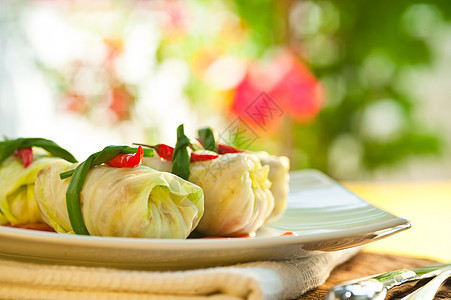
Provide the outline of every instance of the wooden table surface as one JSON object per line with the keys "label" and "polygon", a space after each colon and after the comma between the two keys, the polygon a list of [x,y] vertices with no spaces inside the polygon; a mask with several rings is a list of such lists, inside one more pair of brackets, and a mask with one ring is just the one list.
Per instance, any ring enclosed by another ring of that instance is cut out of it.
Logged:
{"label": "wooden table surface", "polygon": [[[318,288],[304,294],[299,300],[304,300],[323,299],[327,291],[335,285],[348,280],[396,270],[396,269],[411,268],[430,265],[436,263],[435,261],[413,257],[385,254],[366,252],[361,252],[347,262],[337,267],[331,274],[326,283]],[[386,299],[400,299],[410,292],[416,289],[415,283],[401,286],[391,291],[390,291]],[[439,291],[434,299],[451,299],[451,280],[448,280]]]}

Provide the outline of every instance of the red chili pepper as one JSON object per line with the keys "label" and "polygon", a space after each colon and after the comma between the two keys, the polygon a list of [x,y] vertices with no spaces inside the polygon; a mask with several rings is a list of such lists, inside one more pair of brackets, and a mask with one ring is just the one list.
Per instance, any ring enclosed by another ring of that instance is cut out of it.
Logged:
{"label": "red chili pepper", "polygon": [[[174,148],[165,144],[157,144],[159,145],[151,146],[151,148],[155,149],[160,157],[166,160],[172,161],[172,157],[174,152]],[[192,152],[190,157],[190,161],[192,162],[203,161],[211,160],[215,159],[219,157],[219,155],[213,154],[200,154]]]}
{"label": "red chili pepper", "polygon": [[218,144],[218,154],[236,153],[242,153],[243,151],[239,149],[228,145],[222,144]]}
{"label": "red chili pepper", "polygon": [[174,148],[165,144],[158,144],[154,146],[148,145],[144,145],[147,147],[149,147],[155,150],[160,157],[166,160],[172,161],[173,154],[174,152]]}
{"label": "red chili pepper", "polygon": [[158,154],[163,159],[172,161],[173,154],[174,152],[174,148],[165,144],[159,144],[155,146],[151,146]]}
{"label": "red chili pepper", "polygon": [[205,161],[211,160],[215,159],[219,157],[219,155],[213,154],[200,154],[192,152],[190,158],[190,162]]}
{"label": "red chili pepper", "polygon": [[137,167],[142,163],[143,159],[143,151],[142,146],[139,146],[137,152],[134,154],[119,154],[111,160],[105,163],[108,165],[114,167],[136,168]]}
{"label": "red chili pepper", "polygon": [[14,152],[14,156],[15,156],[19,157],[22,161],[25,169],[27,167],[33,162],[33,154],[32,149],[30,146],[29,148],[25,148],[19,149]]}

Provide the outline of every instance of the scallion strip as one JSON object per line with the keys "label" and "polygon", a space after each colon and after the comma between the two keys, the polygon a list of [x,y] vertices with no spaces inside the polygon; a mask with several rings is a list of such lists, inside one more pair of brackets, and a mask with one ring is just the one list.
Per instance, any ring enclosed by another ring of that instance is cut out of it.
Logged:
{"label": "scallion strip", "polygon": [[215,135],[212,129],[208,127],[206,127],[198,130],[198,134],[203,143],[205,149],[208,150],[212,151],[216,153],[218,152],[217,148],[217,144],[216,140]]}
{"label": "scallion strip", "polygon": [[[124,149],[119,153],[126,154],[131,154],[136,153],[136,152],[138,148],[134,147],[128,147]],[[146,157],[153,157],[154,155],[154,149],[148,149],[144,148],[143,151],[143,156]],[[60,176],[60,178],[63,179],[70,177],[71,177],[74,172],[74,170],[70,170],[59,174],[61,175]]]}
{"label": "scallion strip", "polygon": [[12,140],[8,140],[0,142],[0,164],[10,156],[18,149],[33,147],[39,147],[45,150],[55,157],[59,157],[65,160],[73,163],[77,162],[74,156],[69,152],[61,147],[53,141],[41,138],[19,138]]}
{"label": "scallion strip", "polygon": [[173,156],[172,161],[172,168],[171,173],[172,173],[186,180],[188,180],[189,175],[190,171],[189,172],[190,160],[190,156],[188,152],[188,148],[190,141],[188,137],[184,133],[184,125],[182,124],[177,127],[177,142],[175,147]]}
{"label": "scallion strip", "polygon": [[[73,230],[76,234],[85,235],[89,235],[89,232],[86,227],[83,220],[80,203],[80,194],[89,171],[93,167],[109,161],[121,153],[125,153],[127,154],[136,152],[138,148],[133,148],[126,146],[107,146],[101,151],[93,154],[85,161],[81,163],[73,170],[65,172],[60,174],[60,178],[64,179],[71,176],[66,193],[66,204],[70,222]],[[147,151],[147,156],[153,155],[153,149],[148,149],[151,151]]]}

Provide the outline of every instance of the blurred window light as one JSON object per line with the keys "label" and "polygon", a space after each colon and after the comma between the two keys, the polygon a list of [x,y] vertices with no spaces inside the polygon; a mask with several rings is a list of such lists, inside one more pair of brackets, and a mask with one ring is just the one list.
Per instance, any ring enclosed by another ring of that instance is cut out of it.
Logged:
{"label": "blurred window light", "polygon": [[220,90],[228,90],[233,88],[237,86],[243,79],[246,73],[246,64],[242,61],[232,56],[225,55],[212,62],[207,68],[204,73],[204,76],[207,82],[208,82],[214,87]]}
{"label": "blurred window light", "polygon": [[443,22],[442,14],[440,10],[435,6],[431,4],[414,4],[407,8],[403,15],[401,19],[403,28],[407,34],[413,37],[418,38],[426,38],[432,35],[440,26]]}
{"label": "blurred window light", "polygon": [[84,95],[89,97],[93,97],[100,96],[104,93],[105,89],[109,86],[105,79],[107,76],[104,69],[100,68],[81,67],[77,71],[73,78],[71,85],[72,85],[72,91],[80,95]]}
{"label": "blurred window light", "polygon": [[389,83],[390,79],[391,81],[396,70],[396,64],[388,55],[381,51],[375,50],[367,56],[364,61],[360,70],[360,74],[363,80],[369,85],[375,87],[381,87]]}
{"label": "blurred window light", "polygon": [[[27,37],[31,44],[36,55],[43,64],[49,68],[61,68],[66,66],[67,62],[76,58],[81,59],[88,53],[96,53],[99,41],[94,34],[87,34],[70,25],[66,20],[65,16],[52,7],[42,5],[42,6],[36,4],[30,6],[23,14],[21,19],[24,26]],[[89,45],[89,51],[86,51],[85,45]]]}
{"label": "blurred window light", "polygon": [[350,134],[341,134],[334,139],[330,147],[329,156],[329,166],[331,173],[335,176],[339,178],[352,178],[354,174],[361,173],[361,161],[363,153],[363,147],[358,139]]}
{"label": "blurred window light", "polygon": [[405,125],[405,111],[401,105],[393,99],[387,99],[378,100],[366,106],[361,119],[360,126],[360,132],[367,139],[380,142],[384,142],[396,139],[400,134]]}
{"label": "blurred window light", "polygon": [[289,24],[296,37],[306,37],[314,35],[321,32],[321,33],[331,35],[337,31],[340,25],[340,18],[338,10],[332,2],[324,1],[296,1],[292,6],[289,15]]}
{"label": "blurred window light", "polygon": [[141,16],[141,19],[137,20],[133,23],[128,25],[123,40],[124,46],[123,52],[117,59],[114,66],[119,78],[124,81],[133,84],[140,84],[147,78],[152,75],[152,73],[156,64],[155,58],[161,39],[161,34],[160,32],[152,20],[148,20]]}
{"label": "blurred window light", "polygon": [[297,1],[293,6],[290,13],[289,18],[289,22],[291,27],[297,36],[301,36],[312,35],[318,32],[320,28],[322,20],[322,11],[320,6],[316,3],[312,1]]}
{"label": "blurred window light", "polygon": [[322,13],[322,21],[321,28],[320,28],[322,33],[331,35],[333,34],[339,29],[340,25],[340,17],[339,12],[337,8],[332,2],[326,1],[319,1],[318,3],[321,9]]}
{"label": "blurred window light", "polygon": [[327,101],[327,107],[337,107],[343,100],[346,95],[346,83],[343,77],[338,75],[330,75],[322,78],[321,82],[325,87],[326,92],[327,90],[327,97],[325,97],[325,101]]}
{"label": "blurred window light", "polygon": [[343,57],[343,52],[338,41],[333,39],[331,36],[319,33],[311,37],[304,39],[302,44],[305,50],[305,55],[312,64],[316,66],[326,66],[331,65],[335,63]]}

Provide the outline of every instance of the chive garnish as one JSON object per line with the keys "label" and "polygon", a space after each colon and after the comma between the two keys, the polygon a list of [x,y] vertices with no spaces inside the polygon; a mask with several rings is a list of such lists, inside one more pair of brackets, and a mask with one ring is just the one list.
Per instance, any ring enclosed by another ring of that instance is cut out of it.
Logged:
{"label": "chive garnish", "polygon": [[173,156],[172,161],[173,162],[172,167],[171,173],[172,173],[186,180],[188,180],[189,175],[190,171],[189,172],[190,160],[190,156],[188,152],[188,146],[190,145],[190,141],[188,137],[184,133],[184,125],[182,124],[177,127],[177,142],[175,147]]}
{"label": "chive garnish", "polygon": [[[71,177],[69,183],[66,193],[66,205],[69,218],[72,228],[76,234],[85,235],[90,235],[83,221],[80,203],[80,194],[89,171],[93,167],[109,161],[121,153],[126,154],[135,153],[138,149],[126,146],[107,146],[101,151],[95,153],[88,157],[88,159],[81,163],[73,170],[59,174],[61,179]],[[145,149],[144,156],[148,157],[153,155],[153,149]]]}
{"label": "chive garnish", "polygon": [[71,153],[64,149],[54,142],[50,140],[41,138],[16,138],[18,139],[2,141],[0,143],[0,164],[10,156],[17,150],[25,148],[35,147],[39,147],[45,150],[52,155],[56,157],[59,157],[65,160],[74,163],[78,161],[75,158]]}
{"label": "chive garnish", "polygon": [[203,143],[205,149],[208,150],[212,151],[216,153],[218,152],[217,148],[217,144],[213,130],[209,127],[207,127],[198,130],[198,134]]}

